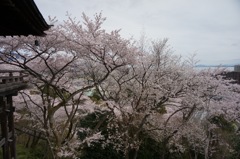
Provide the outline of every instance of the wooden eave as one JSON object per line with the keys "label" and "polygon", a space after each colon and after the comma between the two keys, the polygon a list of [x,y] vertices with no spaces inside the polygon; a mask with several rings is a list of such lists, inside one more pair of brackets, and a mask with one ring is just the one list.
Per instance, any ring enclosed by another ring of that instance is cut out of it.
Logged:
{"label": "wooden eave", "polygon": [[5,36],[9,36],[18,35],[18,36],[22,35],[26,36],[28,35],[43,36],[45,35],[44,31],[49,29],[50,27],[46,22],[37,7],[33,0],[1,0],[0,3],[0,35]]}

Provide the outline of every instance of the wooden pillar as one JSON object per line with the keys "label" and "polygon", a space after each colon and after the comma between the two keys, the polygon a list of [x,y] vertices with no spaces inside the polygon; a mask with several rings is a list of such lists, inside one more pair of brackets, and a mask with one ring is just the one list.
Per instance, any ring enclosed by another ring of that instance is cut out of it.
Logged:
{"label": "wooden pillar", "polygon": [[14,108],[13,105],[12,96],[10,95],[8,96],[7,97],[7,102],[9,106],[9,110],[10,110],[8,117],[8,123],[9,131],[11,134],[11,138],[9,138],[9,146],[11,155],[11,159],[16,159],[16,139],[15,135],[14,122],[14,114],[13,114],[15,110],[15,106]]}
{"label": "wooden pillar", "polygon": [[0,99],[0,104],[2,108],[2,112],[3,111],[1,115],[1,132],[2,130],[1,134],[3,139],[5,139],[5,143],[2,146],[3,158],[6,159],[10,159],[9,147],[8,142],[8,116],[7,103],[6,98],[1,96]]}

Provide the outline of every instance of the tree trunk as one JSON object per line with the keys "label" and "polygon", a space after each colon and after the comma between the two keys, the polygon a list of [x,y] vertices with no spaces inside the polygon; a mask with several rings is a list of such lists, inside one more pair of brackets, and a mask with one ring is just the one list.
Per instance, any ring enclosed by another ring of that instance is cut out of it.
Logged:
{"label": "tree trunk", "polygon": [[209,159],[209,144],[210,140],[208,136],[207,141],[207,146],[206,144],[204,155],[205,155],[205,159]]}
{"label": "tree trunk", "polygon": [[128,149],[128,151],[127,151],[125,159],[137,159],[138,153],[138,149]]}

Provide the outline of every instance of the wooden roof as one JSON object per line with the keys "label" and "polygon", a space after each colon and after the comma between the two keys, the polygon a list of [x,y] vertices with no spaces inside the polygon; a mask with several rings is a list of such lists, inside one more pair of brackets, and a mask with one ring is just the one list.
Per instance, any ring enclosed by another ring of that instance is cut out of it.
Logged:
{"label": "wooden roof", "polygon": [[27,36],[28,35],[32,35],[41,36],[45,35],[44,31],[50,28],[50,27],[46,22],[37,7],[33,0],[0,0],[0,35],[4,36],[23,35]]}

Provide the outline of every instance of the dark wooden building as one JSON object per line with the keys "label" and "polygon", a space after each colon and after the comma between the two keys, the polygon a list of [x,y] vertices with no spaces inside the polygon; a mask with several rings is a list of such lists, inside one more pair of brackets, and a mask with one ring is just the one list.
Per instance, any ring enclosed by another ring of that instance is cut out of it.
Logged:
{"label": "dark wooden building", "polygon": [[232,71],[234,72],[229,72],[224,75],[229,79],[233,79],[235,81],[232,83],[236,83],[240,84],[240,72],[236,72]]}
{"label": "dark wooden building", "polygon": [[[45,35],[44,31],[50,28],[50,27],[46,22],[35,4],[33,0],[0,0],[0,36],[18,36],[22,35],[26,36],[30,35],[39,36],[43,36]],[[2,159],[16,159],[16,142],[14,130],[14,118],[13,114],[15,109],[13,105],[12,98],[13,96],[17,95],[18,91],[26,88],[28,83],[24,79],[26,76],[23,71],[9,70],[4,70],[1,67],[0,76],[0,145],[2,148]]]}
{"label": "dark wooden building", "polygon": [[28,35],[32,35],[41,36],[45,35],[44,31],[50,28],[49,27],[49,26],[45,21],[43,17],[35,4],[33,0],[0,0],[0,35],[4,36],[23,35],[27,36]]}
{"label": "dark wooden building", "polygon": [[236,83],[240,84],[240,65],[235,65],[234,67],[234,71],[229,72],[225,72],[223,75],[226,79],[230,79],[235,80],[231,83]]}
{"label": "dark wooden building", "polygon": [[13,105],[12,97],[17,95],[19,90],[25,89],[27,86],[27,81],[23,79],[28,75],[23,75],[23,71],[7,70],[0,70],[0,126],[0,145],[2,148],[2,155],[4,159],[15,159],[16,157],[16,150],[15,146],[16,142],[14,127],[14,116],[13,114],[15,110],[15,108]]}

